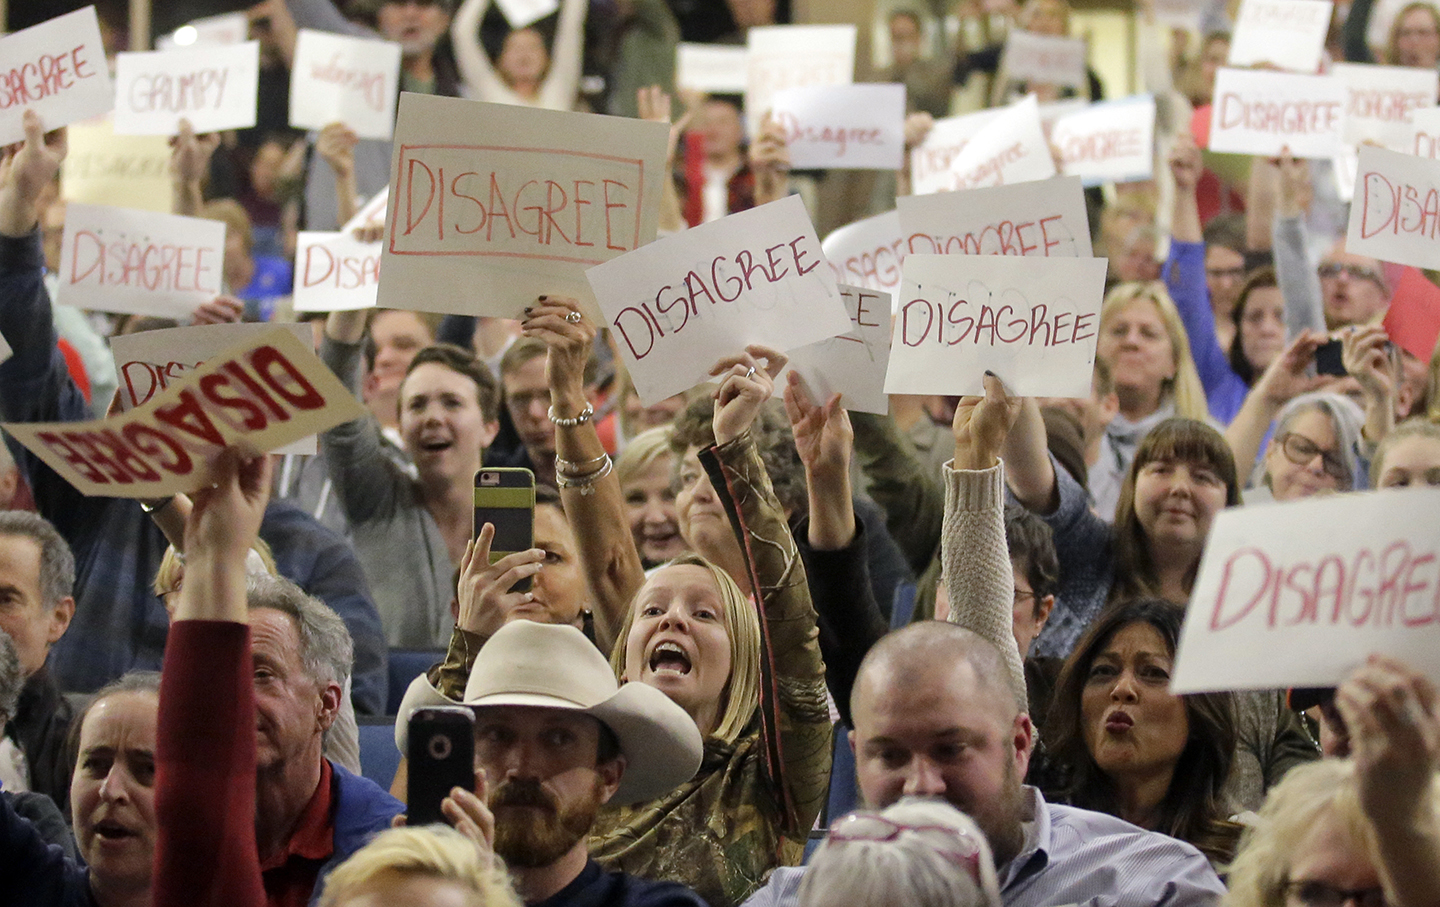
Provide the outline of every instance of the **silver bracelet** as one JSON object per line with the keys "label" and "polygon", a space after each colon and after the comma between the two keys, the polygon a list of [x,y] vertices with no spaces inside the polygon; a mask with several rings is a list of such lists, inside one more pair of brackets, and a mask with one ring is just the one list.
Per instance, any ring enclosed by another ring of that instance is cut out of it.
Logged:
{"label": "silver bracelet", "polygon": [[550,406],[547,412],[548,417],[552,424],[562,427],[574,427],[589,421],[594,413],[593,407],[588,401],[579,414],[571,418],[557,417],[554,406]]}
{"label": "silver bracelet", "polygon": [[580,472],[584,469],[594,465],[597,470],[609,454],[603,453],[591,459],[577,462],[567,460],[558,456],[555,461],[557,472],[563,471],[572,475]]}
{"label": "silver bracelet", "polygon": [[613,462],[607,455],[603,464],[599,469],[587,475],[581,476],[567,476],[557,470],[556,477],[559,489],[574,488],[578,489],[581,495],[590,495],[594,493],[594,485],[613,470]]}

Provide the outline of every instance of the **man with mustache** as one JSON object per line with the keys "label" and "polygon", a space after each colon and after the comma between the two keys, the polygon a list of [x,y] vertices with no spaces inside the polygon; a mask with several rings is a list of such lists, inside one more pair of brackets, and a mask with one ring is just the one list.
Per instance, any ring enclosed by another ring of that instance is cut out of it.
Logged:
{"label": "man with mustache", "polygon": [[[442,808],[459,830],[490,845],[509,870],[516,889],[526,904],[555,907],[696,907],[705,903],[689,889],[676,883],[644,880],[622,873],[607,873],[587,854],[587,838],[598,811],[605,803],[635,803],[660,798],[694,775],[700,764],[702,745],[698,730],[687,714],[660,691],[638,682],[620,687],[606,659],[577,628],[516,619],[498,630],[478,652],[462,702],[475,710],[476,794],[456,788]],[[422,683],[412,687],[399,711],[407,720],[397,724],[397,744],[407,752],[408,717],[418,706],[433,704]]]}

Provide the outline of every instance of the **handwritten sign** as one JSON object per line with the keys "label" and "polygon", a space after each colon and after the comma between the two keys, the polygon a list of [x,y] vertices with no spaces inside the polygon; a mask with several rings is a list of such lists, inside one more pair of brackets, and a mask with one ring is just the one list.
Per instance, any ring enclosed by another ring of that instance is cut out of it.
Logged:
{"label": "handwritten sign", "polygon": [[1346,96],[1344,85],[1335,78],[1222,68],[1217,72],[1208,147],[1211,151],[1278,156],[1286,146],[1298,158],[1327,158],[1335,156],[1342,142]]}
{"label": "handwritten sign", "polygon": [[1086,84],[1086,62],[1087,48],[1084,40],[1038,34],[1017,28],[1010,31],[1003,50],[1002,66],[1008,78],[1034,84],[1046,84],[1064,87],[1078,88]]}
{"label": "handwritten sign", "polygon": [[781,25],[749,28],[747,34],[747,75],[745,97],[745,110],[749,135],[758,135],[764,113],[773,107],[773,94],[787,88],[841,85],[853,82],[857,28],[853,25]]}
{"label": "handwritten sign", "polygon": [[566,293],[594,306],[584,269],[637,249],[655,237],[668,130],[665,124],[625,118],[553,111],[405,93],[401,97],[395,144],[379,306],[511,318],[541,293]]}
{"label": "handwritten sign", "polygon": [[236,45],[204,47],[166,51],[118,54],[116,71],[115,128],[120,134],[145,135],[177,135],[179,119],[187,117],[197,134],[250,127],[256,124],[259,62],[259,42],[252,41]]}
{"label": "handwritten sign", "polygon": [[1055,164],[1039,119],[1037,102],[1033,94],[1007,108],[970,140],[951,162],[950,171],[953,189],[969,189],[1050,178],[1056,174]]}
{"label": "handwritten sign", "polygon": [[496,0],[496,3],[512,29],[522,29],[545,17],[554,13],[559,9],[559,0]]}
{"label": "handwritten sign", "polygon": [[171,151],[167,139],[159,136],[119,136],[114,133],[112,120],[108,117],[72,124],[67,129],[68,150],[62,165],[61,193],[65,200],[168,213],[172,206],[172,186],[169,170]]}
{"label": "handwritten sign", "polygon": [[1090,105],[1083,110],[1057,119],[1050,131],[1050,143],[1060,152],[1062,173],[1081,177],[1089,186],[1105,182],[1124,182],[1148,180],[1153,176],[1154,149],[1155,102],[1151,95],[1140,96]]}
{"label": "handwritten sign", "polygon": [[855,84],[840,86],[796,88],[777,91],[773,99],[773,114],[786,135],[792,166],[800,169],[821,168],[897,170],[903,165],[906,90],[903,84]]}
{"label": "handwritten sign", "polygon": [[362,243],[346,232],[317,232],[301,231],[298,235],[294,272],[293,303],[296,312],[357,310],[376,307],[383,242]]}
{"label": "handwritten sign", "polygon": [[351,219],[340,228],[340,232],[349,234],[355,230],[366,226],[372,222],[381,223],[385,221],[388,203],[389,188],[387,185],[362,206]]}
{"label": "handwritten sign", "polygon": [[680,43],[677,48],[676,87],[708,93],[743,94],[747,88],[748,70],[748,48],[741,46],[718,45],[695,43]]}
{"label": "handwritten sign", "polygon": [[906,252],[945,255],[1000,255],[1050,257],[1091,257],[1093,253],[1081,179],[1077,177],[1059,177],[1007,186],[922,196],[900,197],[898,210]]}
{"label": "handwritten sign", "polygon": [[1403,270],[1390,304],[1385,313],[1383,324],[1391,340],[1421,362],[1429,362],[1440,337],[1440,289],[1416,268],[1407,267]]}
{"label": "handwritten sign", "polygon": [[1024,396],[1086,397],[1090,394],[1106,268],[1105,259],[1062,258],[1020,261],[1009,256],[908,255],[885,388],[887,393],[965,395],[983,394],[983,374],[987,369],[998,375],[1012,393]]}
{"label": "handwritten sign", "polygon": [[[119,383],[117,401],[121,412],[140,406],[216,355],[235,345],[263,335],[279,327],[287,328],[307,348],[313,341],[311,325],[305,324],[242,323],[193,326],[140,332],[114,336],[111,343]],[[317,450],[316,439],[312,436],[283,446],[276,453],[314,454]]]}
{"label": "handwritten sign", "polygon": [[220,221],[73,203],[67,205],[56,301],[65,305],[110,312],[124,312],[187,319],[196,306],[213,298],[221,292],[226,225]]}
{"label": "handwritten sign", "polygon": [[229,45],[241,43],[248,39],[249,21],[244,11],[220,14],[191,21],[171,34],[160,36],[156,41],[156,49],[163,51],[179,48],[212,45]]}
{"label": "handwritten sign", "polygon": [[1003,108],[985,110],[970,114],[937,120],[922,143],[911,151],[911,176],[912,190],[916,195],[954,189],[954,179],[950,171],[950,165],[963,149],[981,130],[1004,112]]}
{"label": "handwritten sign", "polygon": [[608,328],[615,332],[621,354],[642,400],[650,405],[708,380],[708,371],[717,359],[755,342],[788,351],[851,330],[832,271],[825,264],[818,239],[799,196],[789,197],[726,217],[658,241],[586,272]]}
{"label": "handwritten sign", "polygon": [[1435,108],[1440,88],[1440,72],[1420,68],[1339,63],[1332,66],[1329,73],[1342,82],[1347,93],[1344,139],[1350,145],[1373,143],[1398,151],[1408,151],[1413,135],[1412,116],[1418,109]]}
{"label": "handwritten sign", "polygon": [[0,39],[0,145],[24,140],[22,116],[25,109],[34,109],[47,129],[54,129],[108,112],[116,105],[94,7],[90,6],[55,18]]}
{"label": "handwritten sign", "polygon": [[1296,73],[1313,74],[1318,70],[1326,34],[1330,23],[1333,4],[1328,0],[1242,0],[1235,28],[1232,34],[1228,64],[1236,68],[1266,63]]}
{"label": "handwritten sign", "polygon": [[402,48],[398,43],[355,38],[302,28],[299,33],[291,73],[289,125],[303,129],[321,129],[334,122],[343,122],[361,138],[389,140],[392,136]]}
{"label": "handwritten sign", "polygon": [[1351,253],[1422,268],[1440,267],[1440,163],[1371,146],[1360,148],[1358,172],[1345,247]]}
{"label": "handwritten sign", "polygon": [[1372,652],[1385,652],[1440,681],[1440,531],[1434,515],[1440,511],[1440,489],[1420,488],[1312,498],[1290,503],[1226,509],[1217,515],[1203,554],[1180,640],[1171,690],[1177,694],[1219,690],[1335,686]]}
{"label": "handwritten sign", "polygon": [[7,424],[2,427],[85,495],[142,498],[192,492],[214,483],[214,463],[225,446],[236,446],[252,452],[266,452],[365,414],[364,408],[302,342],[286,329],[276,328],[217,354],[138,408],[108,419],[87,422]]}
{"label": "handwritten sign", "polygon": [[1440,159],[1440,108],[1427,108],[1414,111],[1411,116],[1412,135],[1408,144],[1405,148],[1394,149],[1430,159]]}
{"label": "handwritten sign", "polygon": [[884,415],[889,413],[889,401],[883,387],[888,366],[891,328],[890,315],[892,302],[889,294],[869,289],[841,284],[839,288],[851,321],[851,329],[843,334],[789,351],[789,364],[775,382],[776,397],[784,393],[785,373],[796,370],[805,380],[821,405],[836,393],[841,394],[841,403],[846,409]]}
{"label": "handwritten sign", "polygon": [[822,242],[822,250],[838,282],[884,292],[893,300],[901,286],[901,265],[907,250],[898,211],[892,211],[860,220],[839,228],[826,236]]}

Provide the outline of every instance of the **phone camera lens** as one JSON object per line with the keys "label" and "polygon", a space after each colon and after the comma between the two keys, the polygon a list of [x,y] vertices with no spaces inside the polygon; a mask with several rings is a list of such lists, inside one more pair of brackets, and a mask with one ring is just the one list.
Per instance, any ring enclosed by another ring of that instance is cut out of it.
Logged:
{"label": "phone camera lens", "polygon": [[442,735],[435,735],[430,738],[428,742],[428,751],[430,756],[437,761],[448,759],[452,753],[453,745],[449,737]]}

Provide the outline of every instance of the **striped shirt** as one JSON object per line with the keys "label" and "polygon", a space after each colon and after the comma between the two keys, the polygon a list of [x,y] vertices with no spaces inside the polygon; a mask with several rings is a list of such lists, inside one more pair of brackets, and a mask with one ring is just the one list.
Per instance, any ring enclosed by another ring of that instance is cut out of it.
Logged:
{"label": "striped shirt", "polygon": [[[1024,823],[1024,843],[1020,854],[998,871],[1003,907],[1058,907],[1078,904],[1090,907],[1215,907],[1226,890],[1204,856],[1192,846],[1171,837],[1146,830],[1104,813],[1046,803],[1038,789],[1026,786],[1025,791],[1030,819]],[[767,885],[746,901],[744,907],[796,907],[804,868],[779,868],[772,875]]]}

